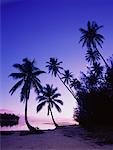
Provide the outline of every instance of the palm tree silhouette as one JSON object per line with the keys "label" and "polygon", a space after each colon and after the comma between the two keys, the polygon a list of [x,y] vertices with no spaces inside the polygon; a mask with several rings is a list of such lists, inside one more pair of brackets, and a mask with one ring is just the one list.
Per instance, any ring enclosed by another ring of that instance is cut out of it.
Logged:
{"label": "palm tree silhouette", "polygon": [[63,69],[60,65],[64,62],[60,61],[59,63],[57,58],[50,58],[50,61],[45,63],[49,64],[45,66],[48,68],[49,72],[50,73],[56,77],[58,75],[62,73],[59,71]]}
{"label": "palm tree silhouette", "polygon": [[64,83],[64,84],[69,86],[69,90],[71,91],[72,95],[76,96],[74,94],[74,90],[73,92],[72,88],[70,84],[73,77],[73,74],[68,70],[64,70],[64,73],[61,74],[63,75],[62,80],[65,80],[63,81]]}
{"label": "palm tree silhouette", "polygon": [[[109,88],[110,88],[113,89],[113,53],[112,55],[108,60],[110,68],[108,69],[106,73],[106,77],[105,77]],[[111,87],[109,87],[109,86],[110,86]],[[112,89],[112,91],[113,91],[113,90]]]}
{"label": "palm tree silhouette", "polygon": [[95,62],[93,66],[91,68],[93,72],[94,72],[96,76],[102,78],[103,76],[103,66],[100,65],[102,64]]}
{"label": "palm tree silhouette", "polygon": [[14,79],[21,79],[11,88],[12,89],[8,92],[11,93],[11,96],[21,85],[22,87],[20,95],[20,100],[21,102],[25,102],[25,121],[27,126],[30,131],[35,131],[36,129],[29,124],[27,116],[27,110],[28,102],[30,94],[30,91],[32,87],[34,88],[36,93],[39,94],[40,89],[42,88],[41,83],[42,82],[38,79],[37,75],[38,76],[43,73],[45,73],[45,72],[40,70],[39,68],[35,67],[35,60],[31,61],[27,58],[24,58],[22,64],[14,64],[13,67],[17,69],[20,72],[16,73],[10,73],[12,74],[8,75]]}
{"label": "palm tree silhouette", "polygon": [[102,44],[101,46],[102,42],[103,44],[104,36],[98,33],[98,30],[102,28],[104,26],[100,25],[102,26],[98,26],[96,22],[93,21],[92,23],[89,21],[88,20],[87,26],[87,30],[82,28],[80,28],[80,33],[81,31],[82,35],[80,39],[79,43],[82,42],[83,42],[82,46],[84,47],[86,45],[88,49],[89,51],[89,49],[93,49],[97,51],[104,62],[107,68],[109,68],[109,67],[103,56],[101,54],[97,48],[97,45],[102,48]]}
{"label": "palm tree silhouette", "polygon": [[61,75],[64,75],[59,71],[64,69],[59,65],[64,62],[60,61],[59,63],[57,58],[50,58],[50,61],[45,63],[49,64],[45,66],[48,68],[49,72],[50,73],[56,77],[57,76],[58,76],[60,80],[65,86],[72,95],[75,99],[75,95],[74,94],[70,89],[63,81]]}
{"label": "palm tree silhouette", "polygon": [[85,57],[88,62],[91,62],[89,63],[94,65],[96,61],[97,63],[99,59],[100,61],[100,56],[97,50],[94,50],[94,52],[91,48],[87,50],[86,55]]}
{"label": "palm tree silhouette", "polygon": [[76,90],[80,89],[81,85],[80,81],[76,78],[75,78],[71,80],[70,83],[70,87],[75,89]]}
{"label": "palm tree silhouette", "polygon": [[63,79],[65,84],[70,84],[70,82],[73,76],[72,73],[68,70],[64,70],[64,73],[62,73],[63,77],[61,78]]}
{"label": "palm tree silhouette", "polygon": [[37,107],[37,112],[39,112],[45,104],[49,105],[46,107],[48,107],[48,111],[47,115],[49,115],[50,112],[52,119],[55,126],[58,127],[58,126],[54,119],[52,111],[52,110],[53,107],[54,105],[58,112],[61,112],[61,109],[57,103],[61,104],[62,106],[63,104],[63,103],[60,99],[56,99],[60,96],[62,95],[60,93],[56,93],[58,89],[57,88],[53,88],[53,85],[50,86],[49,84],[46,84],[46,87],[44,87],[40,94],[37,98],[38,99],[38,103],[39,103]]}

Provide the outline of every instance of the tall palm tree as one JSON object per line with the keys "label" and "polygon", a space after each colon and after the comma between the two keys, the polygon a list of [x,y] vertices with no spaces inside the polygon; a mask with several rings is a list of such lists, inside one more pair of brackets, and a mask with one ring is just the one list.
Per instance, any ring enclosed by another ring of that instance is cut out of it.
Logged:
{"label": "tall palm tree", "polygon": [[38,99],[38,103],[39,103],[37,107],[37,112],[38,112],[42,109],[43,105],[44,107],[46,103],[47,105],[48,110],[47,114],[48,116],[50,112],[52,119],[55,126],[58,127],[57,123],[55,121],[53,116],[52,109],[54,107],[56,108],[58,112],[61,112],[61,109],[58,104],[64,105],[63,104],[63,103],[60,99],[56,99],[60,96],[62,95],[60,93],[56,93],[58,89],[57,88],[53,88],[53,85],[49,86],[51,85],[47,84],[46,83],[46,87],[44,87],[40,94],[37,98]]}
{"label": "tall palm tree", "polygon": [[82,46],[84,47],[86,45],[88,49],[89,51],[89,49],[93,49],[97,51],[107,67],[109,67],[103,56],[101,54],[97,48],[97,46],[98,46],[102,48],[102,44],[104,39],[104,36],[98,33],[98,30],[102,28],[104,26],[100,25],[102,26],[98,26],[96,22],[93,21],[92,24],[89,20],[87,24],[87,29],[80,28],[80,33],[81,31],[82,35],[79,42],[83,42]]}
{"label": "tall palm tree", "polygon": [[41,82],[38,77],[41,74],[46,72],[40,70],[39,68],[35,67],[35,60],[31,61],[27,58],[24,58],[22,64],[15,64],[12,66],[18,70],[18,72],[16,73],[10,73],[12,74],[8,75],[14,79],[18,79],[19,81],[13,86],[9,92],[11,95],[21,86],[22,86],[20,94],[20,100],[21,102],[25,102],[25,121],[27,126],[30,131],[34,131],[36,129],[30,125],[28,121],[27,114],[27,110],[28,102],[30,94],[30,91],[32,87],[36,90],[34,91],[37,92],[39,94],[40,89],[42,88],[41,83]]}
{"label": "tall palm tree", "polygon": [[57,76],[58,76],[60,80],[65,86],[72,95],[75,99],[75,96],[70,89],[63,81],[61,75],[63,74],[59,71],[64,69],[59,65],[63,63],[62,62],[61,60],[59,63],[57,58],[50,58],[50,61],[49,62],[45,62],[47,63],[46,67],[48,68],[49,72],[50,73],[56,77]]}

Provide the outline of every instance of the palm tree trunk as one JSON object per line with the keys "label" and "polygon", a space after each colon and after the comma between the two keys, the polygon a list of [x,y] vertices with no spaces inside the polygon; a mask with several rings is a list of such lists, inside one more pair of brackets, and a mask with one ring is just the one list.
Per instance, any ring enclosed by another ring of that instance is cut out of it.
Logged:
{"label": "palm tree trunk", "polygon": [[55,121],[53,115],[51,108],[50,109],[51,115],[53,122],[56,127],[58,127],[58,125]]}
{"label": "palm tree trunk", "polygon": [[69,88],[62,80],[58,73],[57,74],[58,76],[61,81],[65,86],[75,99],[76,99],[76,96],[74,94]]}
{"label": "palm tree trunk", "polygon": [[32,132],[37,130],[29,124],[27,117],[27,109],[28,99],[26,99],[25,104],[25,121],[28,128],[28,129]]}
{"label": "palm tree trunk", "polygon": [[109,66],[102,55],[97,48],[98,47],[95,47],[100,56],[105,64],[108,70]]}
{"label": "palm tree trunk", "polygon": [[69,83],[70,92],[71,91],[72,92],[74,96],[75,96],[75,95]]}

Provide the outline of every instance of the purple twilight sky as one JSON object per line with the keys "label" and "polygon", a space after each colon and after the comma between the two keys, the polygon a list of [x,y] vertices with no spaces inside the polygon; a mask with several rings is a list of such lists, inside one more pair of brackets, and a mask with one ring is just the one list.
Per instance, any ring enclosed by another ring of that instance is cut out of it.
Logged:
{"label": "purple twilight sky", "polygon": [[[86,48],[82,48],[81,44],[78,43],[79,39],[81,35],[78,28],[82,27],[85,28],[88,20],[92,21],[96,21],[98,25],[104,25],[104,27],[100,32],[105,36],[105,40],[103,45],[103,49],[100,50],[105,59],[109,58],[113,53],[113,0],[3,0],[0,5],[1,5],[1,40],[1,70],[0,72],[1,90],[2,96],[0,93],[0,108],[8,109],[18,113],[24,113],[24,104],[19,102],[19,94],[20,90],[16,91],[13,96],[9,95],[9,89],[14,85],[15,81],[8,77],[9,74],[16,71],[12,66],[15,63],[21,63],[23,58],[27,57],[31,60],[35,58],[38,67],[43,70],[48,71],[45,67],[46,63],[50,57],[58,57],[59,61],[63,61],[63,67],[70,70],[77,78],[80,71],[84,71],[87,64],[85,60],[85,56]],[[55,117],[72,117],[73,109],[76,105],[75,101],[67,90],[58,79],[53,77],[49,74],[45,74],[40,76],[43,86],[47,83],[52,84],[58,87],[59,91],[62,95],[61,98],[64,104],[61,115],[54,110]],[[36,95],[32,90],[30,98],[28,110],[30,116],[35,115],[42,117],[46,117],[46,107],[38,114],[36,114],[36,109],[37,103],[35,99]]]}

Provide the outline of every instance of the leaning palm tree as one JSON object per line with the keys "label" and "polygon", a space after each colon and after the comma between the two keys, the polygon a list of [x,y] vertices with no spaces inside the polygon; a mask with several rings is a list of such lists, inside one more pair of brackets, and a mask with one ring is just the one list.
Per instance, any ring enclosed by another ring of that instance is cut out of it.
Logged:
{"label": "leaning palm tree", "polygon": [[25,102],[25,121],[27,126],[30,131],[34,131],[36,129],[30,125],[28,121],[27,114],[27,110],[28,102],[30,94],[31,87],[32,88],[34,88],[37,94],[38,92],[38,95],[41,88],[42,88],[41,83],[41,82],[38,77],[41,74],[46,72],[40,70],[39,68],[35,67],[35,61],[30,61],[29,59],[25,58],[24,59],[22,64],[14,64],[13,67],[17,69],[20,72],[14,73],[10,73],[12,74],[8,75],[14,79],[18,79],[19,81],[13,86],[9,92],[11,95],[21,86],[22,86],[20,94],[20,100],[21,102]]}
{"label": "leaning palm tree", "polygon": [[62,79],[65,85],[67,85],[72,94],[74,95],[74,93],[71,87],[70,83],[73,77],[73,74],[68,70],[64,70],[64,73],[61,74],[63,75]]}
{"label": "leaning palm tree", "polygon": [[58,76],[60,80],[65,86],[72,95],[75,99],[75,96],[70,89],[63,81],[61,75],[62,75],[61,70],[63,70],[63,68],[59,65],[63,63],[62,62],[61,60],[59,63],[57,58],[50,58],[50,61],[49,62],[45,62],[47,63],[46,67],[48,68],[49,72],[50,73],[56,77],[57,76]]}
{"label": "leaning palm tree", "polygon": [[92,49],[93,49],[97,51],[107,67],[108,69],[109,67],[103,56],[101,54],[97,48],[97,46],[101,47],[102,49],[102,45],[104,38],[104,36],[98,33],[98,30],[102,28],[104,26],[100,25],[102,26],[98,26],[96,22],[93,21],[92,24],[89,20],[87,24],[87,29],[80,28],[80,33],[81,31],[82,35],[79,42],[83,42],[82,46],[84,47],[85,46],[89,49],[87,50]]}
{"label": "leaning palm tree", "polygon": [[38,112],[42,109],[43,105],[44,107],[46,103],[48,106],[47,105],[48,110],[47,115],[51,114],[52,119],[55,126],[58,127],[58,126],[54,119],[52,111],[52,110],[53,107],[54,105],[58,112],[61,112],[61,109],[58,104],[64,105],[63,104],[63,103],[60,99],[56,99],[60,96],[62,95],[60,93],[56,93],[58,89],[57,88],[53,88],[53,85],[50,86],[49,84],[46,84],[46,87],[44,87],[40,94],[37,98],[38,99],[38,103],[39,103],[37,107],[37,112]]}

